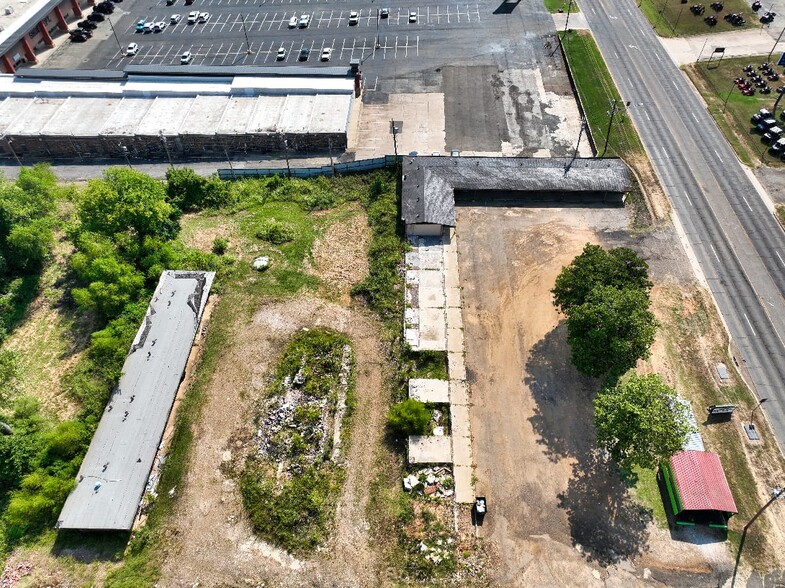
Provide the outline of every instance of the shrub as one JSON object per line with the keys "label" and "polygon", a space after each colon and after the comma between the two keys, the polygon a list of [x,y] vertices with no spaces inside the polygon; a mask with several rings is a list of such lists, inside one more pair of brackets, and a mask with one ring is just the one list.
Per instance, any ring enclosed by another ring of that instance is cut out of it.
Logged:
{"label": "shrub", "polygon": [[278,245],[292,241],[296,238],[296,233],[293,225],[273,219],[267,219],[260,224],[256,232],[256,237],[262,240]]}
{"label": "shrub", "polygon": [[220,237],[216,237],[213,241],[212,246],[212,252],[217,255],[223,255],[227,251],[228,245],[228,240]]}
{"label": "shrub", "polygon": [[399,437],[405,437],[411,435],[420,435],[428,433],[428,428],[431,418],[431,413],[422,402],[412,399],[408,399],[397,404],[393,405],[389,412],[387,420],[388,427],[393,434]]}

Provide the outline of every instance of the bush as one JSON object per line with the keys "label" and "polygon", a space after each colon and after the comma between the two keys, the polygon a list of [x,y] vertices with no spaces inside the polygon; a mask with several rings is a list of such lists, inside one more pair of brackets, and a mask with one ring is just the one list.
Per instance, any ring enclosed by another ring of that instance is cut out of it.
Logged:
{"label": "bush", "polygon": [[216,237],[213,241],[212,246],[212,252],[217,255],[223,255],[227,251],[228,245],[228,240],[220,237]]}
{"label": "bush", "polygon": [[396,437],[405,437],[411,435],[422,435],[428,433],[428,428],[431,418],[431,413],[422,402],[412,399],[408,399],[392,406],[388,415],[387,423],[390,430]]}
{"label": "bush", "polygon": [[289,223],[281,222],[274,219],[267,219],[260,224],[256,232],[256,237],[262,240],[278,245],[295,240],[296,235],[294,226]]}

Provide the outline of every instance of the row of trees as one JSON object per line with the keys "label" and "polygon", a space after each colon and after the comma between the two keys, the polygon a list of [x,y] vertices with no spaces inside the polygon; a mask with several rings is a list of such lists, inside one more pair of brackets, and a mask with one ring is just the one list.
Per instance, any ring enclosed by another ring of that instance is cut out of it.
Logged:
{"label": "row of trees", "polygon": [[567,338],[571,348],[573,365],[583,374],[604,379],[604,383],[595,400],[595,421],[599,444],[606,449],[620,466],[628,470],[634,466],[653,468],[679,450],[691,429],[686,408],[677,399],[675,391],[656,374],[641,376],[629,371],[636,367],[638,359],[648,359],[658,325],[650,307],[650,292],[652,284],[648,276],[648,263],[633,251],[623,247],[606,250],[597,245],[587,244],[582,253],[560,272],[553,289],[554,303],[566,316]]}
{"label": "row of trees", "polygon": [[98,326],[83,357],[63,379],[64,388],[81,404],[82,411],[77,419],[54,424],[41,417],[36,400],[15,394],[16,363],[0,352],[0,396],[0,422],[5,422],[12,434],[0,435],[0,546],[53,523],[74,482],[79,465],[111,391],[117,381],[130,344],[146,310],[149,297],[163,269],[192,269],[219,270],[222,262],[212,254],[189,250],[175,240],[179,231],[179,222],[183,212],[227,204],[232,197],[228,187],[215,178],[203,179],[190,170],[170,170],[166,184],[129,168],[109,168],[101,179],[91,180],[82,191],[58,191],[55,177],[46,166],[22,170],[18,182],[0,184],[0,252],[4,285],[20,272],[40,272],[51,248],[58,201],[63,195],[72,201],[74,212],[59,225],[74,247],[69,264],[73,284],[70,294],[80,311],[92,313]]}

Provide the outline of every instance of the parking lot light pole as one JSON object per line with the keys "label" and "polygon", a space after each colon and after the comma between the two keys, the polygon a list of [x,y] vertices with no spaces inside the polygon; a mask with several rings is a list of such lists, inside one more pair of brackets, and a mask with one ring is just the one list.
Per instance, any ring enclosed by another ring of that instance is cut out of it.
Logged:
{"label": "parking lot light pole", "polygon": [[250,44],[246,27],[245,22],[245,14],[240,14],[241,18],[242,26],[247,46],[247,50],[246,52],[247,54],[251,54],[252,52]]}
{"label": "parking lot light pole", "polygon": [[22,164],[15,150],[13,149],[12,144],[12,139],[7,137],[4,135],[1,137],[6,140],[6,143],[14,158],[19,166],[23,165]]}
{"label": "parking lot light pole", "polygon": [[782,37],[785,32],[785,27],[784,27],[777,38],[768,56],[766,61],[769,62],[775,50],[777,45],[780,41]]}
{"label": "parking lot light pole", "polygon": [[723,112],[725,112],[727,104],[731,95],[736,87],[735,81],[724,101],[723,106]]}
{"label": "parking lot light pole", "polygon": [[123,48],[118,38],[115,30],[112,23],[111,18],[108,14],[107,19],[108,21],[114,37],[117,43],[119,50],[122,55],[123,49]]}
{"label": "parking lot light pole", "polygon": [[767,398],[761,398],[758,403],[752,411],[751,413],[750,420],[751,425],[753,422],[755,411],[764,403],[769,399]]}
{"label": "parking lot light pole", "polygon": [[393,137],[394,147],[394,153],[397,161],[398,154],[397,143],[397,136],[398,128],[395,124],[395,120],[391,120],[391,129]]}
{"label": "parking lot light pole", "polygon": [[126,146],[121,144],[119,146],[127,164],[130,169],[133,169],[128,154],[128,150]]}
{"label": "parking lot light pole", "polygon": [[655,22],[653,27],[655,32],[660,21],[667,6],[667,0],[664,0],[663,3],[662,7],[658,13],[658,16],[656,21]]}

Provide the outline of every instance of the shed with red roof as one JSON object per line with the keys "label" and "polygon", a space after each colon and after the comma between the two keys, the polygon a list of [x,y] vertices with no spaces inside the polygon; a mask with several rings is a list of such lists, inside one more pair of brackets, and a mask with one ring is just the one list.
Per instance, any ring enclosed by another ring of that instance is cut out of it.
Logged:
{"label": "shed with red roof", "polygon": [[729,518],[737,513],[735,502],[718,456],[714,453],[702,451],[683,451],[674,455],[662,468],[663,476],[677,525],[707,524],[711,527],[726,528]]}

